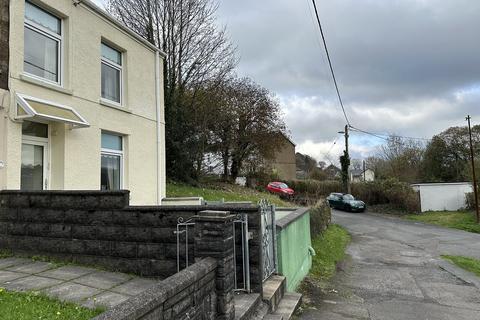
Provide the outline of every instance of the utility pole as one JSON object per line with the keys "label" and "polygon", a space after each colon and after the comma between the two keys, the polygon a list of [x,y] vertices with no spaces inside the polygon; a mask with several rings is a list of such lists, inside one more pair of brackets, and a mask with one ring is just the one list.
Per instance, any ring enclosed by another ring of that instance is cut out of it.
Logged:
{"label": "utility pole", "polygon": [[[340,134],[344,134],[345,136],[345,152],[347,157],[346,161],[349,163],[350,163],[349,149],[349,145],[348,141],[349,137],[349,124],[345,125],[345,130],[343,131],[337,132]],[[351,194],[350,175],[349,169],[349,165],[347,168],[347,178],[346,176],[347,192],[349,194]]]}
{"label": "utility pole", "polygon": [[363,178],[364,178],[363,182],[366,182],[366,162],[367,161],[363,160]]}
{"label": "utility pole", "polygon": [[471,157],[472,167],[473,183],[475,199],[476,217],[477,224],[478,223],[480,223],[480,216],[478,200],[478,194],[476,177],[475,166],[474,150],[473,146],[471,124],[471,118],[469,114],[466,118],[468,122],[469,135],[470,147]]}

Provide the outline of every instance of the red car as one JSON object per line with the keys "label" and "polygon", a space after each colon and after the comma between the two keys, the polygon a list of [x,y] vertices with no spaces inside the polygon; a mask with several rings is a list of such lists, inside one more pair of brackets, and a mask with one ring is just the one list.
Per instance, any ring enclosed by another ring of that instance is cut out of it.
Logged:
{"label": "red car", "polygon": [[270,182],[267,186],[266,188],[269,192],[277,194],[281,196],[287,196],[285,197],[293,196],[294,194],[294,190],[288,187],[285,183],[281,182]]}

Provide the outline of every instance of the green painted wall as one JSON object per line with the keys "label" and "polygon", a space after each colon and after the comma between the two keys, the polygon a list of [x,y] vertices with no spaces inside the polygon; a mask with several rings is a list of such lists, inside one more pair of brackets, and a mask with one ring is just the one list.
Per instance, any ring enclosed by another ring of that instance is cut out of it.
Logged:
{"label": "green painted wall", "polygon": [[300,283],[309,272],[312,264],[312,258],[308,249],[311,247],[310,226],[310,213],[308,212],[301,217],[282,229],[277,228],[277,246],[278,268],[279,273],[283,275],[287,278],[287,291],[295,291]]}

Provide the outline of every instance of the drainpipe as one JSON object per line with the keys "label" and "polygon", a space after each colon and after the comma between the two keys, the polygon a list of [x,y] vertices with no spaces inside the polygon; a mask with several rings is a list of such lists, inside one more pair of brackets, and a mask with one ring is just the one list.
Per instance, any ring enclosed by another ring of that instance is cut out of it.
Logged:
{"label": "drainpipe", "polygon": [[157,204],[160,205],[162,198],[161,194],[162,182],[162,163],[161,158],[162,156],[161,151],[162,147],[161,126],[162,125],[161,120],[161,114],[160,77],[160,65],[161,61],[160,59],[160,55],[157,50],[155,53],[155,83],[156,105],[157,132],[157,194]]}

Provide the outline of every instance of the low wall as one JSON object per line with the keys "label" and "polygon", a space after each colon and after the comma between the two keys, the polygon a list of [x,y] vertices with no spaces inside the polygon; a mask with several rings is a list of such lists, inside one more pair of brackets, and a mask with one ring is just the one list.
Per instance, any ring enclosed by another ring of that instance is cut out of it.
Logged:
{"label": "low wall", "polygon": [[310,251],[311,246],[310,225],[310,215],[307,208],[303,208],[287,212],[277,211],[279,218],[276,223],[277,233],[278,272],[286,277],[287,291],[295,291],[300,283],[309,272],[312,265],[312,257]]}
{"label": "low wall", "polygon": [[211,257],[200,261],[159,283],[153,287],[98,316],[92,320],[122,320],[179,319],[200,319],[211,320],[216,319],[217,312],[216,300],[216,277],[217,261]]}
{"label": "low wall", "polygon": [[[78,263],[101,266],[111,270],[165,278],[177,273],[177,237],[175,233],[179,218],[186,220],[205,210],[227,211],[234,215],[247,213],[252,237],[249,243],[251,288],[255,292],[262,292],[261,219],[258,206],[226,204],[194,206],[129,206],[129,191],[108,192],[102,191],[45,191],[33,192],[0,190],[0,248],[12,250],[17,253],[48,256]],[[194,235],[192,230],[188,235],[189,257],[195,257]],[[181,236],[180,256],[182,267],[185,263],[185,236]],[[240,260],[237,260],[237,277],[241,276]],[[237,256],[241,249],[238,238]]]}

